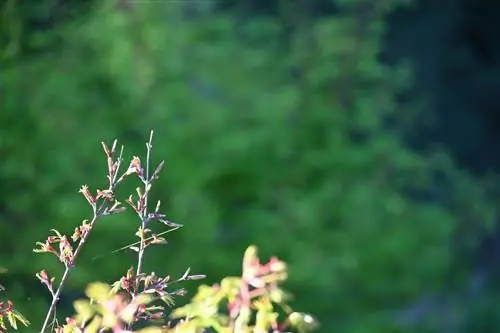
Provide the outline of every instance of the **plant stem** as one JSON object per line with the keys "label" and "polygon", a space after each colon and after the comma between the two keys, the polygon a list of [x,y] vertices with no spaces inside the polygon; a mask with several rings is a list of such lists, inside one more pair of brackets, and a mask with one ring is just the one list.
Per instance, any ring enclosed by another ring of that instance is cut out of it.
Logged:
{"label": "plant stem", "polygon": [[42,327],[39,333],[43,333],[47,330],[46,329],[49,324],[50,319],[55,309],[61,292],[63,288],[62,288],[69,276],[70,271],[70,267],[68,266],[67,266],[63,275],[61,279],[61,281],[58,288],[53,296],[51,304],[47,313]]}
{"label": "plant stem", "polygon": [[[146,242],[146,239],[143,233],[146,228],[146,226],[148,219],[148,201],[149,193],[151,186],[151,182],[149,178],[150,160],[151,153],[152,147],[152,141],[154,132],[153,129],[150,133],[150,137],[148,142],[146,144],[147,151],[146,152],[146,160],[145,173],[141,179],[144,185],[143,204],[142,211],[138,213],[139,217],[141,221],[140,234],[140,242],[138,254],[138,259],[136,271],[136,278],[134,291],[132,296],[134,297],[140,293],[139,287],[140,281],[140,274],[141,274]],[[133,324],[129,324],[125,327],[130,330]]]}
{"label": "plant stem", "polygon": [[[139,247],[138,258],[137,269],[136,271],[137,283],[136,293],[138,293],[139,283],[139,276],[141,272],[144,253],[145,247],[145,240],[141,234],[140,249]],[[141,227],[143,231],[145,228],[145,220],[141,221]]]}
{"label": "plant stem", "polygon": [[[148,203],[149,191],[151,186],[151,182],[149,178],[150,160],[152,147],[152,143],[154,131],[152,130],[150,133],[150,137],[148,142],[146,144],[147,149],[146,154],[146,158],[145,177],[143,178],[144,190],[144,205],[143,210],[140,215],[141,221],[141,226],[142,230],[146,229],[147,220],[148,216]],[[145,238],[141,235],[140,245],[138,255],[138,260],[136,273],[137,281],[136,292],[138,292],[139,284],[138,286],[139,276],[141,272],[145,248]]]}
{"label": "plant stem", "polygon": [[53,295],[52,301],[48,311],[45,318],[44,322],[40,331],[40,333],[44,333],[46,330],[52,315],[55,310],[58,301],[61,293],[66,282],[69,277],[70,272],[74,266],[74,263],[84,244],[88,238],[95,223],[99,217],[101,213],[97,212],[90,223],[90,227],[87,233],[81,238],[79,243],[74,253],[70,263],[65,265],[65,270],[58,287],[56,291]]}

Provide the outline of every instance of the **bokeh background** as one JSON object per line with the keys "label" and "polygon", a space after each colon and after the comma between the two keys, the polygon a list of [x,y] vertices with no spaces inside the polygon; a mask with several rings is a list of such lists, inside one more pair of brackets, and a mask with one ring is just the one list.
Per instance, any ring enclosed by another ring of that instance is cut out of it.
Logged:
{"label": "bokeh background", "polygon": [[[43,268],[57,276],[62,269],[52,256],[33,254],[34,242],[44,240],[52,227],[68,233],[92,212],[77,191],[83,183],[98,188],[105,184],[106,163],[99,143],[117,138],[125,145],[125,157],[143,156],[150,129],[155,129],[153,161],[165,160],[165,168],[154,192],[170,218],[186,227],[168,236],[169,244],[147,255],[146,268],[161,274],[181,274],[189,265],[193,272],[207,274],[206,284],[240,273],[240,259],[248,244],[257,244],[264,259],[275,254],[290,264],[291,275],[286,287],[295,294],[294,308],[316,314],[322,325],[319,332],[356,333],[399,332],[498,332],[500,328],[500,263],[499,176],[500,32],[498,4],[483,0],[218,0],[66,0],[0,0],[0,266],[8,270],[0,280],[23,313],[32,321],[32,327],[21,332],[37,332],[49,298],[33,274]],[[132,252],[109,253],[134,241],[135,216],[130,212],[99,223],[61,300],[63,314],[87,283],[97,280],[114,281],[134,262]],[[120,189],[123,196],[134,190],[136,183]],[[185,284],[192,292],[197,283]]]}

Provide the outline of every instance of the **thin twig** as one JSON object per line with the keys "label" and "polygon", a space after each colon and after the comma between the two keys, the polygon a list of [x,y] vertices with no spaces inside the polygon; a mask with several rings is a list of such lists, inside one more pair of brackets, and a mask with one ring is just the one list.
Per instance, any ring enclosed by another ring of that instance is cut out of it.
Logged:
{"label": "thin twig", "polygon": [[[177,230],[181,228],[181,226],[180,225],[172,228],[149,237],[145,239],[146,242],[154,239],[155,237],[159,237],[166,234]],[[130,248],[140,244],[141,242],[142,241],[139,241],[135,242],[119,248],[108,253],[111,255],[111,254],[115,254],[122,251]],[[91,259],[92,260],[96,260],[104,257],[107,255],[99,255],[101,256],[96,256]]]}
{"label": "thin twig", "polygon": [[51,317],[55,310],[60,295],[72,269],[74,265],[75,260],[89,236],[93,227],[95,223],[98,219],[100,217],[99,212],[97,212],[90,223],[90,227],[87,233],[84,234],[84,237],[81,238],[79,243],[74,253],[74,255],[70,263],[65,265],[65,270],[62,277],[58,287],[56,291],[53,295],[52,301],[48,311],[45,318],[43,325],[39,333],[44,333],[49,323]]}
{"label": "thin twig", "polygon": [[[147,150],[146,155],[146,160],[145,177],[143,178],[144,190],[144,201],[142,212],[140,212],[141,224],[141,228],[144,232],[148,219],[148,201],[149,193],[151,185],[151,181],[149,178],[150,160],[152,147],[152,143],[154,131],[152,130],[150,133],[150,137],[148,143],[146,143]],[[138,260],[136,273],[137,281],[137,288],[138,286],[139,278],[142,268],[145,246],[146,242],[144,237],[141,235],[140,246],[138,254]],[[135,291],[138,292],[138,290]]]}
{"label": "thin twig", "polygon": [[[48,310],[43,324],[40,333],[44,333],[49,325],[50,318],[55,314],[56,306],[59,300],[60,295],[63,289],[72,269],[74,268],[76,260],[84,245],[87,241],[94,226],[97,220],[104,215],[107,207],[107,200],[104,200],[97,209],[93,204],[93,217],[89,225],[88,231],[83,234],[69,262],[65,263],[65,270],[55,293],[54,294],[51,290],[52,298],[51,304]],[[116,181],[116,177],[119,171],[122,161],[123,147],[122,145],[120,155],[116,162],[116,168],[114,176],[110,174],[108,191],[113,192],[117,184]],[[116,143],[116,139],[113,146],[113,150]]]}

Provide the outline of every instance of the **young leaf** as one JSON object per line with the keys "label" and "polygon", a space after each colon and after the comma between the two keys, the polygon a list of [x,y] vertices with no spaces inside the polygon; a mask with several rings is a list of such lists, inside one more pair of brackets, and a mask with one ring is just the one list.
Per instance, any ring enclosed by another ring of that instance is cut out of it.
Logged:
{"label": "young leaf", "polygon": [[97,282],[89,285],[86,290],[85,294],[91,299],[98,301],[104,301],[108,299],[110,294],[111,289],[110,286],[104,283]]}

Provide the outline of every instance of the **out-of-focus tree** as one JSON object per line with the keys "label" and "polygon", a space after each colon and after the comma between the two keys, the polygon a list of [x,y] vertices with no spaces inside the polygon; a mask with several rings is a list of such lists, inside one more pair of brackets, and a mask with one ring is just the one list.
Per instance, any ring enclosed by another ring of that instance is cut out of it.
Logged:
{"label": "out-of-focus tree", "polygon": [[[12,271],[11,289],[24,299],[28,295],[38,302],[41,297],[29,283],[29,276],[42,267],[54,269],[57,265],[48,259],[32,262],[31,246],[50,227],[69,231],[88,212],[75,193],[83,181],[95,188],[106,180],[98,178],[101,158],[94,153],[101,139],[109,141],[118,136],[125,139],[126,152],[136,150],[136,137],[144,138],[152,127],[157,132],[156,155],[166,159],[166,169],[158,187],[172,219],[187,226],[171,238],[169,247],[146,259],[148,265],[179,273],[187,265],[207,274],[212,282],[239,270],[239,257],[248,244],[257,243],[263,254],[277,254],[291,264],[290,289],[300,296],[300,307],[318,315],[324,332],[409,331],[438,324],[424,320],[408,328],[401,323],[400,310],[425,293],[437,293],[445,289],[453,257],[449,249],[457,230],[464,230],[470,221],[461,216],[467,213],[484,224],[488,221],[489,203],[478,204],[475,184],[457,185],[452,163],[441,167],[433,159],[412,152],[400,141],[400,127],[408,123],[410,106],[399,102],[397,96],[412,84],[407,66],[388,67],[379,62],[385,15],[406,1],[386,0],[337,1],[337,13],[313,19],[306,1],[282,2],[279,18],[264,15],[244,18],[227,12],[219,12],[209,5],[195,9],[177,1],[129,2],[125,1],[97,3],[86,13],[43,33],[48,39],[57,36],[59,43],[50,50],[27,60],[3,48],[10,59],[3,69],[1,79],[4,95],[0,117],[0,147],[6,160],[0,165],[0,221],[2,225],[0,261]],[[133,218],[121,216],[101,224],[92,237],[96,242],[81,257],[82,265],[70,282],[75,289],[97,278],[110,279],[128,266],[128,253],[113,256],[113,260],[90,259],[105,255],[133,240],[113,237],[117,228],[134,230]],[[448,190],[449,202],[433,199],[436,169],[449,175],[450,189],[460,188],[470,193],[470,202]],[[36,317],[41,305],[34,301],[22,312]],[[459,276],[466,268],[457,265],[455,273]],[[450,209],[459,202],[459,210]],[[94,276],[98,265],[100,276]]]}

